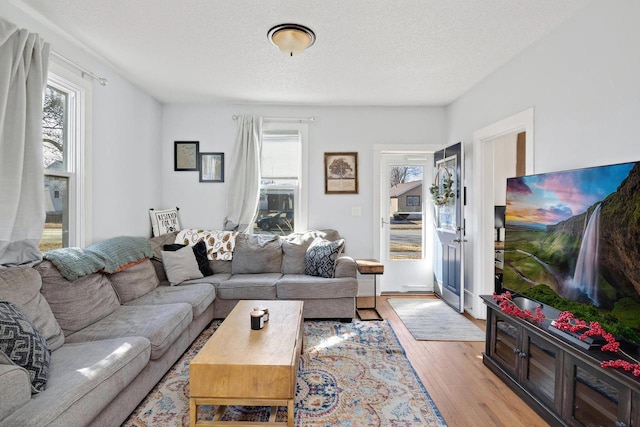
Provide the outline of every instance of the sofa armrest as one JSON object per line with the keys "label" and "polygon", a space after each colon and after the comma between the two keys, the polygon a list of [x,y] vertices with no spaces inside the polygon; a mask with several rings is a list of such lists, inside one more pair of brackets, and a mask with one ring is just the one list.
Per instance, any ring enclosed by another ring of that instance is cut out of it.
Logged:
{"label": "sofa armrest", "polygon": [[23,368],[15,365],[5,364],[0,363],[0,420],[4,419],[16,410],[31,400],[31,391],[29,375],[27,371]]}
{"label": "sofa armrest", "polygon": [[350,257],[345,255],[341,255],[336,260],[334,277],[339,278],[349,277],[356,278],[357,276],[357,266],[354,259]]}

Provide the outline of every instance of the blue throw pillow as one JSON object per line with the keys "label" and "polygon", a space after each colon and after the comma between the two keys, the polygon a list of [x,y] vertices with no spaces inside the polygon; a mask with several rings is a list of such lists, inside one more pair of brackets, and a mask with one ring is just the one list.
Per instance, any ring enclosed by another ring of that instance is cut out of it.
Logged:
{"label": "blue throw pillow", "polygon": [[344,238],[331,242],[318,237],[310,245],[305,254],[305,274],[313,276],[328,278],[334,277],[335,263],[343,248],[344,244]]}
{"label": "blue throw pillow", "polygon": [[27,370],[31,381],[32,392],[37,393],[45,389],[48,377],[51,354],[44,338],[37,330],[34,324],[18,306],[10,302],[0,300],[0,354],[0,361],[4,359]]}

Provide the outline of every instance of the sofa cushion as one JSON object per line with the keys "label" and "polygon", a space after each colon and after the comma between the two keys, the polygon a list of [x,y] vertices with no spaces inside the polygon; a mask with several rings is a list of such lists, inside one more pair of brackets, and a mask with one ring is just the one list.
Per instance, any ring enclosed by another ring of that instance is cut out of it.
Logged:
{"label": "sofa cushion", "polygon": [[67,335],[86,327],[114,312],[120,305],[119,299],[111,283],[103,273],[95,273],[70,281],[64,278],[53,264],[47,261],[38,265],[37,270],[42,278],[42,293],[48,302],[54,315],[63,331]]}
{"label": "sofa cushion", "polygon": [[309,230],[311,231],[292,233],[286,236],[282,237],[282,247],[283,255],[281,272],[284,274],[304,274],[305,270],[305,258],[306,250],[317,236],[329,241],[334,241],[340,238],[338,232],[334,230]]}
{"label": "sofa cushion", "polygon": [[164,245],[171,244],[175,243],[175,241],[178,231],[175,232],[167,233],[149,239],[150,244],[153,252],[152,258],[156,260],[162,261],[161,251],[164,250]]}
{"label": "sofa cushion", "polygon": [[163,263],[167,277],[171,285],[176,285],[186,280],[194,279],[203,277],[203,275],[198,267],[195,255],[191,247],[185,246],[185,247],[176,251],[162,251]]}
{"label": "sofa cushion", "polygon": [[177,303],[187,303],[191,305],[193,310],[193,318],[200,316],[213,301],[215,298],[215,290],[211,284],[205,283],[197,283],[197,284],[174,286],[159,286],[143,296],[127,303],[127,305],[135,306],[140,305],[157,305]]}
{"label": "sofa cushion", "polygon": [[279,273],[263,273],[259,274],[248,274],[234,275],[228,280],[219,284],[216,291],[217,298],[226,299],[259,299],[270,300],[276,298],[276,283],[283,276]]}
{"label": "sofa cushion", "polygon": [[217,273],[213,275],[197,279],[189,280],[181,283],[181,285],[187,285],[201,283],[207,283],[213,285],[216,289],[219,284],[231,278],[231,274],[227,273]]}
{"label": "sofa cushion", "polygon": [[35,269],[28,267],[19,267],[0,270],[0,300],[13,302],[22,308],[25,313],[31,320],[34,324],[36,328],[47,341],[47,345],[52,352],[64,344],[64,335],[58,322],[54,316],[49,304],[40,291],[42,286],[42,280],[40,275]]}
{"label": "sofa cushion", "polygon": [[282,248],[283,254],[281,272],[284,274],[303,274],[305,270],[305,255],[308,248],[313,241],[315,237],[312,233],[308,232],[304,233],[296,233],[282,238]]}
{"label": "sofa cushion", "polygon": [[236,236],[235,248],[232,261],[232,274],[280,273],[281,269],[282,255],[281,241],[279,236],[275,235],[253,235],[241,233]]}
{"label": "sofa cushion", "polygon": [[14,365],[8,365],[0,364],[0,384],[3,384],[0,388],[0,421],[31,400],[31,387],[29,374],[24,368]]}
{"label": "sofa cushion", "polygon": [[295,300],[337,298],[350,297],[356,297],[358,290],[358,282],[356,278],[333,278],[329,279],[300,274],[284,275],[276,284],[277,294],[277,299]]}
{"label": "sofa cushion", "polygon": [[14,364],[28,370],[32,391],[37,393],[45,389],[48,377],[50,360],[51,355],[45,339],[37,330],[34,324],[18,306],[10,302],[0,300],[0,364]]}
{"label": "sofa cushion", "polygon": [[73,334],[67,336],[66,342],[70,343],[101,340],[127,336],[139,336],[147,338],[151,343],[151,359],[155,360],[161,357],[170,345],[187,329],[193,318],[191,305],[187,303],[177,303],[155,306],[122,306],[105,318]]}
{"label": "sofa cushion", "polygon": [[159,283],[155,270],[152,264],[151,260],[147,259],[141,263],[132,266],[120,272],[110,275],[109,279],[115,290],[122,304],[126,303],[146,294],[156,288]]}
{"label": "sofa cushion", "polygon": [[334,277],[336,259],[337,259],[343,248],[344,244],[344,240],[342,239],[332,242],[326,240],[319,237],[316,237],[307,250],[305,256],[305,274],[313,276],[328,278]]}
{"label": "sofa cushion", "polygon": [[52,354],[50,376],[46,392],[41,393],[0,422],[1,425],[31,427],[48,425],[71,426],[91,425],[92,420],[142,372],[149,362],[150,344],[147,339],[140,337],[125,337],[115,339],[71,344],[67,343]]}

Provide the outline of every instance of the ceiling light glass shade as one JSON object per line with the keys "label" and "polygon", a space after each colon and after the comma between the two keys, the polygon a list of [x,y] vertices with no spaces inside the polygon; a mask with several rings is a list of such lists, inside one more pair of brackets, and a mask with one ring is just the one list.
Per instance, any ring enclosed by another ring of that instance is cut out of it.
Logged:
{"label": "ceiling light glass shade", "polygon": [[284,53],[290,56],[298,55],[306,49],[314,44],[315,40],[315,35],[311,29],[297,24],[281,24],[270,29],[268,33],[268,39]]}

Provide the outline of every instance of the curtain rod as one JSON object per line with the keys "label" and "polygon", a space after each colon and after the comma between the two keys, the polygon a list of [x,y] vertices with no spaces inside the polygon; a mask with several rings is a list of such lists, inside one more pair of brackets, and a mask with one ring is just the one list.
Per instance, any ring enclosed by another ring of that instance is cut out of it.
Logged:
{"label": "curtain rod", "polygon": [[98,76],[92,72],[87,70],[74,62],[54,51],[50,51],[51,55],[81,71],[83,77],[88,76],[97,81],[101,86],[106,86],[108,82],[106,78]]}
{"label": "curtain rod", "polygon": [[[306,122],[312,122],[316,121],[314,116],[310,116],[310,117],[303,118],[291,117],[264,117],[263,120],[270,121],[282,121],[301,122],[299,123]],[[236,120],[241,116],[237,115],[233,115],[231,119]]]}

